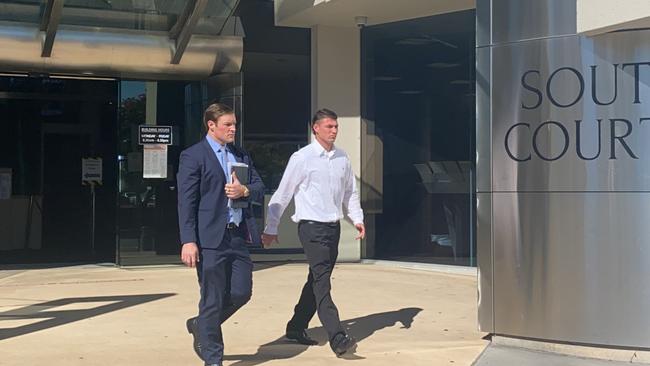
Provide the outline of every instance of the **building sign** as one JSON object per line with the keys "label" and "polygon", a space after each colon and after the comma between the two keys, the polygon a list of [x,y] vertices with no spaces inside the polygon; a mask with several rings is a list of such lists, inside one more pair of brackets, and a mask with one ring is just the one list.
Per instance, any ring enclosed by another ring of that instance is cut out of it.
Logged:
{"label": "building sign", "polygon": [[139,127],[139,144],[143,145],[148,144],[163,144],[168,145],[172,144],[172,126],[141,125]]}
{"label": "building sign", "polygon": [[642,38],[645,32],[621,32],[595,37],[567,37],[526,42],[508,47],[494,47],[493,51],[492,112],[493,186],[495,190],[516,191],[650,191],[650,124],[650,46]]}
{"label": "building sign", "polygon": [[82,185],[90,184],[94,184],[101,185],[103,179],[102,158],[82,158]]}

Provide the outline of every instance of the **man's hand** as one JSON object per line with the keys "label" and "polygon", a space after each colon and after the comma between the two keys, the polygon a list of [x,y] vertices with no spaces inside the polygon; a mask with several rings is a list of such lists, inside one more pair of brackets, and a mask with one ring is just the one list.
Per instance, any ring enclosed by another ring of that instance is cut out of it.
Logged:
{"label": "man's hand", "polygon": [[359,234],[355,239],[357,240],[366,238],[365,237],[365,228],[364,224],[356,224],[355,227],[359,233]]}
{"label": "man's hand", "polygon": [[262,236],[261,240],[262,240],[263,247],[266,248],[270,247],[273,241],[277,242],[275,243],[279,243],[278,240],[278,235],[275,235],[263,233]]}
{"label": "man's hand", "polygon": [[226,196],[230,199],[236,199],[240,198],[244,196],[245,190],[238,179],[235,172],[233,170],[232,175],[232,183],[226,184],[224,188]]}
{"label": "man's hand", "polygon": [[181,254],[181,259],[184,264],[193,269],[199,261],[199,253],[197,244],[193,242],[183,244]]}

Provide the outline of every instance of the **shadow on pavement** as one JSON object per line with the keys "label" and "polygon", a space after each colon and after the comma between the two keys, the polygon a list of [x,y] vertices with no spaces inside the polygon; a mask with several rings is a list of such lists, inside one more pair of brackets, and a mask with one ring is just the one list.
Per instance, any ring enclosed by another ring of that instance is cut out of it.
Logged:
{"label": "shadow on pavement", "polygon": [[[387,327],[390,327],[398,323],[402,323],[402,329],[406,329],[410,328],[417,314],[424,309],[419,308],[405,308],[398,310],[373,314],[343,321],[343,325],[348,331],[350,335],[356,339],[359,343],[370,336],[377,331]],[[283,335],[275,340],[259,347],[257,353],[248,355],[226,355],[223,360],[237,361],[230,366],[253,366],[274,360],[292,358],[307,350],[310,347],[287,340]],[[327,335],[323,327],[319,327],[308,330],[310,336],[319,341],[319,346],[327,346]],[[361,359],[361,357],[354,355],[344,357],[350,359]],[[331,357],[335,357],[333,353]]]}
{"label": "shadow on pavement", "polygon": [[299,263],[304,263],[306,262],[296,261],[267,261],[263,262],[254,262],[253,272],[270,269],[288,264]]}
{"label": "shadow on pavement", "polygon": [[[63,325],[96,316],[176,295],[172,293],[164,293],[162,294],[130,295],[71,298],[60,299],[31,305],[16,309],[3,312],[0,313],[0,340],[2,340],[35,332]],[[2,328],[2,321],[13,320],[27,320],[30,319],[44,319],[38,322],[11,328]],[[71,305],[73,306],[85,303],[94,303],[96,302],[110,302],[106,304],[85,309],[67,310],[50,310],[54,308]]]}

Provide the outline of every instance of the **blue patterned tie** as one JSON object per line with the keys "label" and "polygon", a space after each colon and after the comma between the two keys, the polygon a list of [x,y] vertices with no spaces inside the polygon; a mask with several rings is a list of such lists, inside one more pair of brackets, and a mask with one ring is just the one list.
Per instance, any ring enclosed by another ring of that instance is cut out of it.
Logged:
{"label": "blue patterned tie", "polygon": [[[227,162],[228,161],[227,156],[227,149],[218,149],[219,157],[222,168],[226,177],[226,182],[231,178],[228,171]],[[241,221],[241,209],[237,209],[229,208],[229,222],[232,222],[238,225]]]}

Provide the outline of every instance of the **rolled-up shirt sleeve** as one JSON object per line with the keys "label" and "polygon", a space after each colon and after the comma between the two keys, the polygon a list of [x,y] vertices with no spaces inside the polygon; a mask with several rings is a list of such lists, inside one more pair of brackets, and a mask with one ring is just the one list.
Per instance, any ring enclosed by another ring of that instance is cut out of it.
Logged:
{"label": "rolled-up shirt sleeve", "polygon": [[355,225],[359,224],[363,224],[364,217],[362,208],[361,208],[358,191],[356,185],[356,179],[353,172],[351,165],[348,160],[347,168],[346,181],[344,196],[343,199],[343,204],[346,208],[348,217],[350,218]]}
{"label": "rolled-up shirt sleeve", "polygon": [[303,168],[304,160],[299,154],[294,153],[291,157],[287,165],[278,188],[272,196],[269,202],[264,233],[271,235],[277,235],[279,223],[282,215],[284,211],[292,199],[304,177],[304,170]]}

